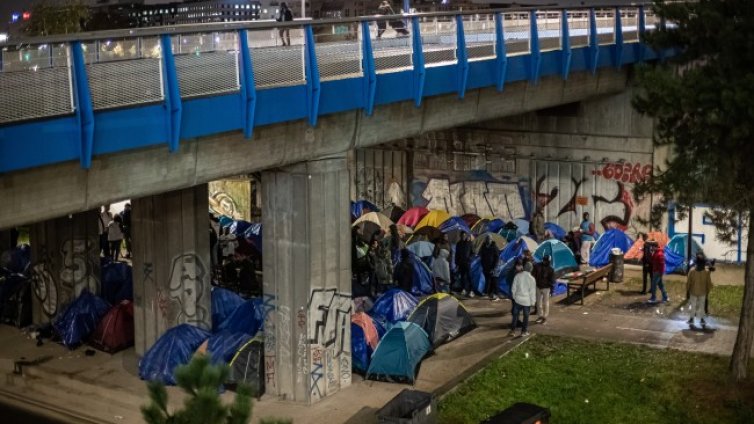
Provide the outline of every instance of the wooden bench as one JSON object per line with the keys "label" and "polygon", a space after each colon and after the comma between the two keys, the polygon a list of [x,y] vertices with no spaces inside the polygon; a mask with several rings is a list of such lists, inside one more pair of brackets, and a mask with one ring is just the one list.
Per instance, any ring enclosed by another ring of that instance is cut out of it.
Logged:
{"label": "wooden bench", "polygon": [[613,264],[609,264],[592,272],[576,280],[569,281],[567,285],[567,297],[570,297],[571,293],[581,291],[581,305],[584,305],[584,297],[586,288],[592,285],[595,292],[597,290],[596,286],[597,282],[605,278],[607,282],[607,290],[609,290],[609,284],[610,282],[608,276],[612,270]]}

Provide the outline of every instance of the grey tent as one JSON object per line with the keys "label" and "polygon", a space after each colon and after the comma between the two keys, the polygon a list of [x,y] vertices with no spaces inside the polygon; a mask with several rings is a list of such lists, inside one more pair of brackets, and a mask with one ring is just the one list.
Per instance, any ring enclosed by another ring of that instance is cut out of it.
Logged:
{"label": "grey tent", "polygon": [[264,394],[265,389],[264,354],[264,346],[262,336],[257,336],[246,343],[239,348],[235,355],[229,363],[230,373],[228,384],[232,386],[234,385],[243,384],[250,388],[253,396],[260,397]]}
{"label": "grey tent", "polygon": [[474,329],[476,325],[473,319],[463,305],[454,297],[448,294],[442,293],[438,293],[427,297],[420,302],[409,317],[407,321],[417,324],[425,330],[433,347],[436,347],[463,334]]}

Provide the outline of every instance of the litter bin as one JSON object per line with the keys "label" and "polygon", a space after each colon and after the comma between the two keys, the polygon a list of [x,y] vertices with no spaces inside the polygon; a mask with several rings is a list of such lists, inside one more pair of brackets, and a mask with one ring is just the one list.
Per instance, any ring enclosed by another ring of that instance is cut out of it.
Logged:
{"label": "litter bin", "polygon": [[377,412],[378,423],[405,424],[435,424],[437,421],[437,410],[436,401],[433,395],[429,393],[407,389],[404,389]]}
{"label": "litter bin", "polygon": [[615,283],[622,283],[624,274],[624,253],[616,248],[611,251],[610,258],[610,262],[613,266],[612,270],[609,276],[609,281]]}
{"label": "litter bin", "polygon": [[549,424],[550,413],[548,409],[533,404],[525,403],[516,403],[510,407],[482,422],[482,424]]}

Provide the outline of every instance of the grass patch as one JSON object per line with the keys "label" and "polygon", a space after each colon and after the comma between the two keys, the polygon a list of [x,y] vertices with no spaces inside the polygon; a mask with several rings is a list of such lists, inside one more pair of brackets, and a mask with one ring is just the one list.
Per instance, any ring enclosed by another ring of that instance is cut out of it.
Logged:
{"label": "grass patch", "polygon": [[560,424],[575,423],[754,423],[754,379],[737,385],[727,383],[728,358],[670,350],[659,350],[641,346],[595,342],[551,336],[536,336],[506,356],[495,361],[443,399],[439,406],[440,422],[449,424],[478,423],[517,402],[529,402],[550,408],[552,415],[551,422]]}

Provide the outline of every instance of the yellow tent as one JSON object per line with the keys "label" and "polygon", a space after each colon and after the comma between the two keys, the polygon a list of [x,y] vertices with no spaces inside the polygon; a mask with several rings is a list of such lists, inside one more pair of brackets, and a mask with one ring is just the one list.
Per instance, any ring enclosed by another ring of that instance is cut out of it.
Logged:
{"label": "yellow tent", "polygon": [[416,225],[414,229],[415,231],[423,227],[428,226],[439,228],[441,224],[445,221],[451,217],[446,211],[438,210],[432,210],[422,218],[420,222]]}

